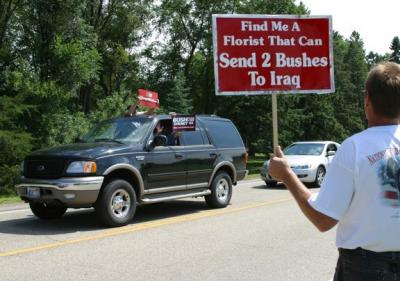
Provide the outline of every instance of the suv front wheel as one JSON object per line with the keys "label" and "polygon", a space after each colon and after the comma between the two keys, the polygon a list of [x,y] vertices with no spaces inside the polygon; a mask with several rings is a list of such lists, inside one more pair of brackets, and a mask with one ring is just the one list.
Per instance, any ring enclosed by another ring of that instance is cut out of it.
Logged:
{"label": "suv front wheel", "polygon": [[210,189],[212,194],[205,196],[205,200],[209,207],[214,208],[223,208],[227,206],[230,202],[232,195],[232,181],[229,175],[225,172],[219,172],[215,177],[212,182]]}
{"label": "suv front wheel", "polygon": [[130,183],[124,180],[116,179],[111,181],[105,186],[98,199],[95,206],[96,213],[97,213],[100,219],[106,226],[113,227],[122,226],[128,224],[132,219],[135,213],[137,203],[136,202],[136,196],[135,192]]}

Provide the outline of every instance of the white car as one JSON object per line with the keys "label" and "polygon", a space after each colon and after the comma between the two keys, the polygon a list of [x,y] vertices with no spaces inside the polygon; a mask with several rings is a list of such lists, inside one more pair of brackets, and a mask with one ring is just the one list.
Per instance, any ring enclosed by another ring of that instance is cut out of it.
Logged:
{"label": "white car", "polygon": [[[284,153],[291,167],[301,181],[305,183],[310,183],[316,186],[320,186],[323,180],[327,170],[337,150],[341,146],[338,143],[330,141],[311,141],[309,142],[297,142],[292,144],[284,149]],[[265,182],[267,186],[275,186],[278,182],[268,174],[269,159],[264,162],[261,171],[261,177]]]}

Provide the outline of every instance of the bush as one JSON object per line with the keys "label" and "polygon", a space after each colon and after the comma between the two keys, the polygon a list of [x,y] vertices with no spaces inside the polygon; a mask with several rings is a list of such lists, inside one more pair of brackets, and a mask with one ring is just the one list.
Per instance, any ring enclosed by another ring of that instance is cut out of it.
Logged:
{"label": "bush", "polygon": [[20,175],[20,168],[19,164],[27,154],[29,154],[32,148],[32,137],[28,134],[24,132],[17,132],[0,130],[0,195],[15,195],[15,191],[14,187],[18,180]]}
{"label": "bush", "polygon": [[0,130],[0,165],[16,165],[20,163],[25,156],[31,152],[32,146],[32,138],[29,133],[10,131]]}
{"label": "bush", "polygon": [[14,187],[17,182],[18,182],[20,175],[20,166],[18,165],[6,166],[8,165],[3,165],[1,166],[0,167],[0,195],[16,195],[16,192]]}
{"label": "bush", "polygon": [[249,175],[258,174],[260,173],[263,163],[267,160],[267,156],[263,154],[257,154],[254,156],[249,158],[247,165],[247,169],[249,170]]}

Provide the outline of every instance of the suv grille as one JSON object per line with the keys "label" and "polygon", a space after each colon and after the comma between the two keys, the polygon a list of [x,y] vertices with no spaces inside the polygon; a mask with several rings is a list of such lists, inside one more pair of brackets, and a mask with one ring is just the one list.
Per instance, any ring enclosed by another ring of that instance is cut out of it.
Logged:
{"label": "suv grille", "polygon": [[39,160],[25,160],[24,176],[28,178],[43,178],[50,179],[59,178],[63,175],[66,163],[66,161],[62,159],[41,159]]}

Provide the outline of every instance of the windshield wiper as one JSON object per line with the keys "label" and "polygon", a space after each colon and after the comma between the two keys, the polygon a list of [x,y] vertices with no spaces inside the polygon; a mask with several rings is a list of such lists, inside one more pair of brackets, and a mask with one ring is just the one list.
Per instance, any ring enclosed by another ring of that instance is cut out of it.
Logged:
{"label": "windshield wiper", "polygon": [[123,142],[113,139],[109,138],[100,138],[93,140],[96,142],[113,142],[121,144],[123,144]]}

